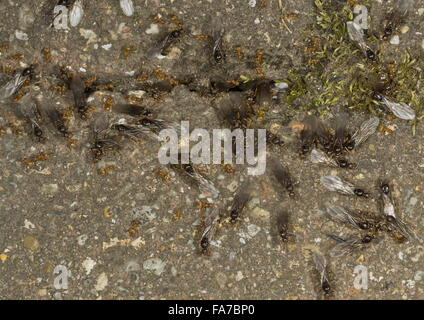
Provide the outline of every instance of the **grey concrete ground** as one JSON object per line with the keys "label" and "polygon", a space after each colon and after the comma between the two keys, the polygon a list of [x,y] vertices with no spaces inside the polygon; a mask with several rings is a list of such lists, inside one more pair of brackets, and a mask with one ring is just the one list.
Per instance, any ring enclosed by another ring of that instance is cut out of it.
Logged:
{"label": "grey concrete ground", "polygon": [[[106,112],[103,107],[109,101],[124,101],[130,91],[143,89],[144,75],[152,82],[169,78],[174,87],[158,96],[144,95],[140,103],[152,109],[158,118],[175,121],[188,120],[192,128],[222,128],[212,105],[216,96],[203,91],[211,77],[231,79],[264,77],[288,82],[291,87],[289,70],[302,69],[305,38],[316,22],[316,9],[312,0],[202,1],[170,0],[135,0],[135,14],[129,18],[122,13],[118,0],[84,1],[84,16],[79,25],[66,31],[48,28],[49,1],[2,0],[0,28],[0,85],[9,80],[15,72],[34,62],[38,63],[38,82],[31,84],[34,95],[43,94],[64,109],[72,109],[71,93],[51,90],[53,66],[64,66],[85,80],[95,75],[100,83],[114,83],[114,91],[98,90],[88,101],[97,108],[85,122],[73,115],[69,125],[76,144],[72,146],[50,129],[47,141],[40,143],[30,134],[29,126],[15,117],[9,101],[3,101],[0,110],[0,298],[6,299],[322,299],[311,263],[310,250],[318,250],[324,254],[335,244],[325,233],[357,237],[361,234],[347,226],[332,222],[324,214],[325,204],[335,203],[378,212],[379,199],[376,183],[379,178],[390,178],[399,216],[420,236],[424,232],[423,203],[423,123],[398,120],[374,105],[383,125],[366,143],[347,157],[359,167],[354,170],[335,169],[312,164],[298,155],[298,139],[289,129],[290,120],[301,121],[310,107],[310,95],[291,106],[283,97],[273,103],[260,125],[281,134],[286,143],[281,147],[273,146],[271,152],[287,165],[295,181],[296,199],[290,199],[268,174],[256,177],[246,176],[246,165],[236,165],[233,173],[218,165],[197,166],[215,185],[222,195],[213,203],[226,215],[237,187],[249,180],[253,197],[236,226],[223,221],[208,255],[199,253],[199,240],[206,209],[201,207],[198,187],[157,160],[158,144],[147,139],[127,142],[120,151],[108,153],[99,163],[93,163],[90,152],[92,120]],[[424,299],[424,244],[417,239],[399,244],[383,233],[364,250],[328,262],[336,299]],[[400,40],[374,41],[383,55],[401,63],[406,48],[413,59],[422,60],[424,51],[424,0],[415,0],[407,18],[394,33]],[[334,173],[370,191],[370,200],[330,193],[322,187],[318,178]],[[182,26],[184,33],[163,60],[146,55],[168,32]],[[290,213],[291,241],[282,244],[272,232],[277,214],[283,208]],[[223,45],[226,55],[225,61],[218,65],[212,61],[210,35],[221,28],[225,30]],[[392,1],[371,1],[371,29],[378,33],[384,13],[388,12]],[[369,109],[350,107],[352,129],[371,116]],[[354,284],[358,264],[368,269],[368,289],[357,289]],[[339,101],[332,106],[321,106],[322,119],[330,123],[343,103]],[[420,81],[407,92],[415,92],[421,102],[424,83]],[[49,153],[45,160],[34,163],[30,158],[41,153]],[[69,271],[66,290],[58,279]],[[193,86],[172,80],[194,78]],[[333,0],[335,10],[346,2]],[[319,93],[322,84],[310,84]],[[263,62],[258,55],[258,49],[264,50]],[[354,64],[363,62],[357,52]],[[418,119],[423,111],[415,105]],[[346,62],[337,61],[333,65],[345,66]]]}

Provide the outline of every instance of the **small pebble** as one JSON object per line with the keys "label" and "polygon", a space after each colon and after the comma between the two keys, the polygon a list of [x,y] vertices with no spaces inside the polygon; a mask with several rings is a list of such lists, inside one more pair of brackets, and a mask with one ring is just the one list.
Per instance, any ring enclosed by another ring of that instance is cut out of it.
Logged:
{"label": "small pebble", "polygon": [[137,272],[141,270],[140,264],[135,261],[129,261],[126,266],[125,270],[127,271],[125,272]]}
{"label": "small pebble", "polygon": [[101,46],[103,49],[108,51],[112,46],[112,44],[110,43],[108,44],[106,44]]}
{"label": "small pebble", "polygon": [[390,41],[391,44],[395,45],[399,45],[400,41],[400,39],[398,35],[396,35],[392,37]]}
{"label": "small pebble", "polygon": [[24,239],[24,247],[33,251],[35,251],[39,248],[39,244],[38,240],[34,237],[30,236],[26,236]]}
{"label": "small pebble", "polygon": [[151,24],[149,28],[145,30],[145,33],[148,34],[158,34],[159,32],[159,28],[157,24]]}
{"label": "small pebble", "polygon": [[58,188],[59,189],[57,184],[44,184],[41,188],[41,192],[44,194],[48,195],[52,195],[58,192]]}
{"label": "small pebble", "polygon": [[270,218],[270,212],[259,207],[257,207],[252,210],[251,215],[254,217],[265,220],[269,220]]}
{"label": "small pebble", "polygon": [[220,272],[218,272],[216,276],[216,280],[221,289],[224,289],[225,287],[225,285],[227,281],[227,277],[224,273]]}
{"label": "small pebble", "polygon": [[29,38],[27,34],[21,31],[17,30],[16,29],[15,34],[16,38],[19,40],[25,41],[29,40]]}
{"label": "small pebble", "polygon": [[424,271],[420,271],[422,270],[418,271],[417,271],[414,277],[414,280],[417,281],[421,281],[424,277]]}
{"label": "small pebble", "polygon": [[235,279],[237,282],[242,280],[244,277],[242,272],[240,271],[238,271],[236,275]]}
{"label": "small pebble", "polygon": [[363,174],[361,173],[355,176],[355,178],[359,180],[363,180],[365,178]]}
{"label": "small pebble", "polygon": [[248,235],[253,238],[261,229],[259,226],[253,224],[249,224],[247,228]]}
{"label": "small pebble", "polygon": [[97,279],[96,285],[95,286],[95,290],[97,291],[101,291],[105,289],[108,284],[108,278],[105,272],[101,273]]}
{"label": "small pebble", "polygon": [[87,44],[93,43],[97,41],[97,36],[95,32],[93,30],[80,28],[79,31],[80,35],[87,40]]}
{"label": "small pebble", "polygon": [[164,272],[165,267],[167,263],[158,258],[153,258],[145,261],[144,261],[143,265],[143,269],[145,270],[154,271],[155,274],[159,276],[160,275]]}
{"label": "small pebble", "polygon": [[416,197],[411,197],[410,201],[409,202],[410,206],[415,206],[417,204],[418,200]]}
{"label": "small pebble", "polygon": [[288,88],[288,84],[285,82],[276,82],[278,83],[274,83],[276,84],[274,85],[277,90],[283,90],[287,88]]}
{"label": "small pebble", "polygon": [[401,27],[400,30],[402,34],[404,34],[408,32],[409,30],[409,26],[405,25]]}
{"label": "small pebble", "polygon": [[94,267],[97,263],[92,259],[89,257],[84,260],[82,264],[82,265],[86,272],[86,275],[89,275]]}
{"label": "small pebble", "polygon": [[27,229],[34,229],[35,227],[35,225],[30,221],[26,219],[24,221],[24,227]]}
{"label": "small pebble", "polygon": [[140,99],[145,95],[146,91],[142,90],[132,90],[134,91],[129,91],[128,94],[130,96],[132,96],[136,98]]}

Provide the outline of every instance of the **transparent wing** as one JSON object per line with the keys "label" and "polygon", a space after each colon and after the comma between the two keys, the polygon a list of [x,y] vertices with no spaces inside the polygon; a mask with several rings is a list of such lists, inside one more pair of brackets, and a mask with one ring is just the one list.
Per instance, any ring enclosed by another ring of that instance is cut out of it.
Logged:
{"label": "transparent wing", "polygon": [[70,88],[73,94],[75,107],[80,115],[80,116],[84,116],[87,110],[85,92],[85,85],[81,78],[78,76],[76,76],[71,79],[70,84]]}
{"label": "transparent wing", "polygon": [[222,44],[224,33],[225,32],[224,29],[221,29],[215,38],[213,49],[213,56],[216,62],[219,63],[225,56],[222,46]]}
{"label": "transparent wing", "polygon": [[351,139],[354,141],[355,148],[356,147],[360,145],[364,142],[372,135],[376,132],[377,129],[380,122],[380,120],[376,117],[374,117],[370,119],[363,122],[360,127],[354,134]]}
{"label": "transparent wing", "polygon": [[244,184],[237,193],[234,199],[231,209],[231,216],[234,221],[239,215],[240,215],[247,203],[251,198],[250,194],[246,189]]}
{"label": "transparent wing", "polygon": [[198,182],[199,184],[199,188],[202,193],[209,194],[214,198],[216,198],[219,196],[219,192],[218,190],[211,181],[205,178],[201,175],[199,173],[195,172],[193,176]]}
{"label": "transparent wing", "polygon": [[350,21],[346,23],[346,24],[349,37],[352,41],[357,43],[357,44],[364,53],[366,56],[366,53],[369,48],[365,41],[364,36],[363,30],[360,25],[352,21]]}
{"label": "transparent wing", "polygon": [[148,135],[153,139],[159,141],[161,141],[160,134],[161,131],[166,129],[170,129],[174,130],[178,135],[179,130],[181,129],[179,124],[175,122],[160,119],[156,119],[144,118],[140,120],[135,123],[141,128],[139,129],[145,129],[149,130],[149,134]]}
{"label": "transparent wing", "polygon": [[24,76],[20,73],[14,76],[14,78],[9,81],[3,86],[0,89],[0,100],[9,98],[19,90],[23,84],[28,78],[28,76]]}
{"label": "transparent wing", "polygon": [[418,238],[415,234],[404,222],[397,218],[391,221],[392,225],[394,225],[399,232],[406,238],[413,238],[418,239]]}
{"label": "transparent wing", "polygon": [[335,133],[334,150],[336,153],[340,153],[344,148],[344,146],[348,137],[348,124],[349,118],[347,113],[341,112],[338,116],[335,122]]}
{"label": "transparent wing", "polygon": [[363,221],[364,220],[360,217],[352,210],[348,208],[340,206],[328,206],[327,209],[327,213],[330,217],[331,218],[336,221],[349,224],[358,228],[363,229],[361,228]]}
{"label": "transparent wing", "polygon": [[191,165],[183,165],[184,167],[184,172],[194,180],[198,185],[201,192],[211,196],[211,197],[216,198],[218,197],[220,193],[217,188],[216,188],[212,182],[205,178]]}
{"label": "transparent wing", "polygon": [[327,261],[325,257],[321,253],[314,251],[312,253],[312,259],[314,263],[316,269],[320,275],[321,281],[321,285],[324,281],[328,281],[328,280],[326,272],[327,266]]}
{"label": "transparent wing", "polygon": [[42,107],[42,108],[47,116],[47,117],[51,122],[57,130],[65,136],[69,135],[67,128],[63,119],[63,114],[56,109],[53,105],[47,105]]}
{"label": "transparent wing", "polygon": [[218,206],[213,206],[215,207],[212,207],[207,216],[205,220],[205,223],[203,231],[201,237],[201,241],[202,243],[206,237],[209,244],[213,239],[213,238],[219,222],[219,211]]}
{"label": "transparent wing", "polygon": [[351,40],[357,43],[365,43],[364,39],[364,35],[363,30],[360,25],[352,21],[348,21],[346,24],[349,37]]}
{"label": "transparent wing", "polygon": [[151,111],[146,108],[147,107],[131,104],[117,104],[112,106],[112,111],[119,113],[126,114],[132,116],[146,116],[151,115]]}
{"label": "transparent wing", "polygon": [[272,173],[280,185],[284,187],[289,194],[290,196],[294,196],[293,183],[290,173],[288,170],[285,166],[281,165],[281,163],[275,159],[273,159],[270,164],[271,170]]}
{"label": "transparent wing", "polygon": [[404,120],[414,120],[416,115],[415,112],[410,106],[403,102],[394,102],[387,98],[387,97],[383,96],[382,99],[381,103],[384,105],[397,117]]}
{"label": "transparent wing", "polygon": [[17,110],[20,115],[28,120],[33,123],[37,123],[41,119],[41,115],[38,108],[36,104],[31,98],[29,94],[24,97],[23,97],[18,105]]}
{"label": "transparent wing", "polygon": [[331,257],[335,257],[335,258],[350,254],[357,250],[361,250],[362,249],[367,245],[363,243],[361,239],[348,239],[346,240],[342,240],[331,249],[329,253]]}
{"label": "transparent wing", "polygon": [[312,145],[316,137],[318,125],[318,121],[316,117],[314,116],[306,116],[303,121],[304,126],[302,130],[300,135],[305,152],[311,144]]}
{"label": "transparent wing", "polygon": [[[139,126],[135,125],[131,125],[120,123],[116,123],[111,125],[111,130],[116,130],[122,134],[133,139],[137,140],[143,137],[151,137],[152,134],[150,130],[146,128]],[[157,139],[157,135],[154,135],[154,138]]]}
{"label": "transparent wing", "polygon": [[355,194],[354,191],[355,187],[350,183],[343,180],[337,176],[322,176],[320,180],[324,187],[331,191],[339,192],[341,193],[350,195]]}
{"label": "transparent wing", "polygon": [[310,158],[312,163],[319,164],[323,164],[328,165],[334,167],[338,167],[338,165],[337,161],[328,156],[326,153],[321,150],[315,149],[314,148],[311,152],[311,156]]}

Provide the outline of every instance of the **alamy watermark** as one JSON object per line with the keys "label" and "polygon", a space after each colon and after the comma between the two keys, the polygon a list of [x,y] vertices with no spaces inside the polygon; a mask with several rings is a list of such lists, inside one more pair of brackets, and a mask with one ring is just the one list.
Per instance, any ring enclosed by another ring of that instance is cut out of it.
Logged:
{"label": "alamy watermark", "polygon": [[72,27],[76,27],[81,21],[84,14],[83,5],[81,0],[76,0],[71,9],[70,10],[64,5],[56,5],[53,10],[53,19],[52,24],[55,29],[62,30],[69,30],[68,24],[68,20]]}
{"label": "alamy watermark", "polygon": [[[265,172],[266,166],[266,129],[235,129],[232,131],[228,129],[212,129],[212,137],[207,129],[195,129],[190,133],[189,121],[181,121],[180,133],[174,128],[161,130],[159,134],[159,139],[165,141],[160,148],[158,154],[158,159],[161,164],[221,164],[222,162],[226,164],[233,164],[233,156],[235,153],[235,164],[247,164],[251,166],[247,170],[248,175],[261,175]],[[195,145],[190,148],[190,142],[197,142]]]}
{"label": "alamy watermark", "polygon": [[58,290],[67,290],[68,288],[68,279],[70,275],[70,271],[68,270],[66,266],[60,265],[59,265],[54,268],[53,272],[56,276],[54,279],[53,284],[54,288]]}
{"label": "alamy watermark", "polygon": [[362,265],[356,265],[354,269],[354,274],[355,272],[356,276],[354,279],[354,288],[358,290],[367,290],[368,288],[368,268]]}
{"label": "alamy watermark", "polygon": [[355,23],[361,27],[363,29],[367,29],[369,28],[369,24],[368,20],[369,20],[368,10],[366,6],[362,5],[356,5],[354,8],[354,12],[356,15],[356,16],[353,21]]}

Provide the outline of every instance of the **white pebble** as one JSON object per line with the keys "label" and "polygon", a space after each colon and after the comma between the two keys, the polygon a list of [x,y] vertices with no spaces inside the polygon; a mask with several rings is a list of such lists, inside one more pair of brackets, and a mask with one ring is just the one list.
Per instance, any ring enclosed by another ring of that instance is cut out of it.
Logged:
{"label": "white pebble", "polygon": [[255,1],[257,0],[249,0],[248,5],[253,8],[254,7],[255,7],[257,2]]}
{"label": "white pebble", "polygon": [[398,45],[400,43],[400,39],[398,35],[396,35],[392,37],[390,41],[390,43],[394,45]]}
{"label": "white pebble", "polygon": [[249,236],[253,238],[261,229],[259,226],[253,224],[249,224],[251,225],[248,225],[247,230]]}
{"label": "white pebble", "polygon": [[24,223],[24,227],[27,229],[34,229],[35,227],[35,225],[30,221],[26,219],[25,219]]}
{"label": "white pebble", "polygon": [[421,281],[424,277],[424,271],[417,271],[414,277],[414,280],[417,281]]}
{"label": "white pebble", "polygon": [[238,281],[242,280],[244,277],[242,272],[240,271],[238,271],[236,275],[235,280]]}
{"label": "white pebble", "polygon": [[408,27],[410,26],[405,25],[401,27],[400,30],[402,34],[404,34],[408,32],[410,28]]}
{"label": "white pebble", "polygon": [[129,91],[128,94],[129,96],[133,96],[140,99],[141,98],[143,97],[146,92],[147,91],[139,90],[132,90],[134,91]]}
{"label": "white pebble", "polygon": [[106,44],[101,46],[103,49],[108,51],[112,46],[112,44],[110,43],[108,44]]}
{"label": "white pebble", "polygon": [[83,261],[82,265],[86,272],[86,275],[89,275],[96,264],[97,264],[92,258],[88,257]]}
{"label": "white pebble", "polygon": [[158,276],[162,274],[164,270],[167,263],[157,258],[154,258],[144,261],[143,265],[143,269],[153,271]]}
{"label": "white pebble", "polygon": [[108,278],[105,272],[101,273],[97,279],[97,282],[95,286],[95,290],[97,291],[101,291],[105,289],[108,284]]}
{"label": "white pebble", "polygon": [[278,90],[283,90],[287,88],[288,88],[288,84],[285,82],[277,82],[279,83],[275,83],[275,88]]}
{"label": "white pebble", "polygon": [[148,34],[158,34],[159,32],[159,28],[157,24],[151,24],[149,28],[147,29],[146,29],[145,33]]}
{"label": "white pebble", "polygon": [[80,28],[79,31],[79,32],[83,38],[84,37],[87,41],[88,39],[87,44],[94,43],[97,41],[97,36],[95,32],[93,30]]}
{"label": "white pebble", "polygon": [[16,30],[15,33],[15,35],[17,39],[25,41],[29,39],[27,34],[19,30]]}
{"label": "white pebble", "polygon": [[260,23],[260,19],[258,18],[257,17],[254,21],[255,24],[259,24]]}

